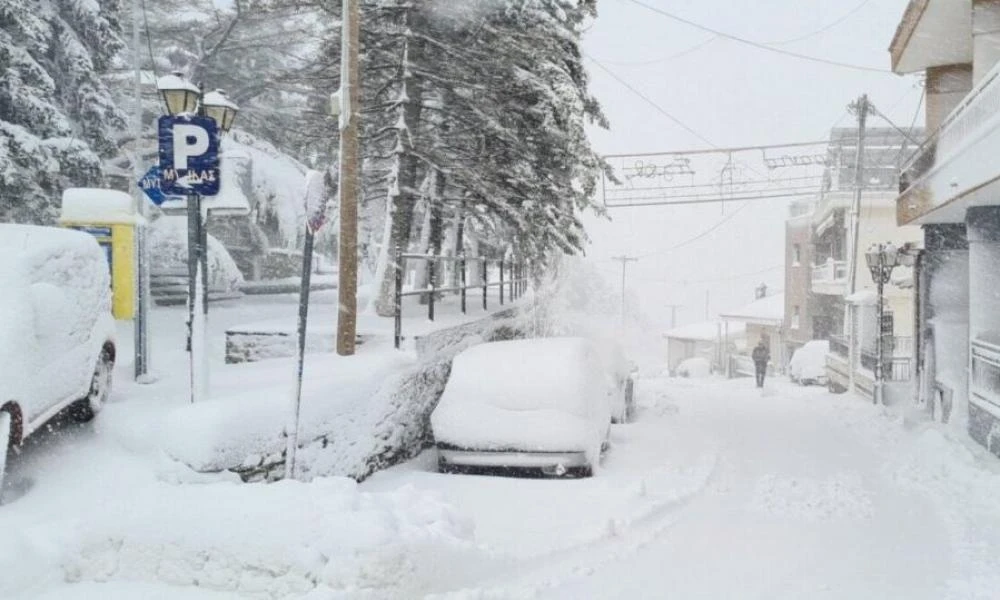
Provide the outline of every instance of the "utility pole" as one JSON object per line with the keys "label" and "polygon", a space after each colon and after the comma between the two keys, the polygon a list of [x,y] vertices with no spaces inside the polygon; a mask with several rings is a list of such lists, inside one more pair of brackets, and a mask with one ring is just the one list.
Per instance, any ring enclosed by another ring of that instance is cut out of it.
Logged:
{"label": "utility pole", "polygon": [[622,279],[621,302],[621,316],[622,324],[624,327],[626,312],[626,267],[629,262],[637,262],[639,258],[624,255],[620,256],[612,257],[611,260],[618,261],[622,263]]}
{"label": "utility pole", "polygon": [[[863,95],[849,107],[857,113],[858,123],[858,134],[855,167],[855,194],[850,213],[850,230],[848,238],[849,284],[849,294],[854,294],[856,290],[858,241],[860,226],[860,214],[862,195],[864,184],[864,158],[866,125],[869,103],[867,93]],[[853,324],[849,323],[848,330],[848,353],[849,365],[848,369],[849,391],[853,391],[855,384],[855,365],[858,361],[857,341],[854,334],[855,330]],[[847,305],[851,319],[857,318],[857,310]]]}
{"label": "utility pole", "polygon": [[863,94],[850,108],[856,112],[858,120],[858,134],[855,167],[854,198],[850,214],[850,233],[848,239],[849,281],[849,294],[856,292],[857,260],[860,214],[862,195],[865,183],[864,176],[864,161],[866,126],[867,116],[870,107],[867,94]]}
{"label": "utility pole", "polygon": [[666,304],[665,306],[671,310],[671,318],[670,325],[671,329],[676,328],[676,319],[677,309],[683,305],[677,304]]}
{"label": "utility pole", "polygon": [[341,85],[340,94],[342,109],[340,113],[339,189],[340,203],[339,261],[337,348],[338,355],[349,356],[355,353],[357,322],[357,292],[358,258],[357,253],[359,180],[360,176],[359,131],[361,113],[359,52],[360,26],[359,0],[342,0],[342,13]]}

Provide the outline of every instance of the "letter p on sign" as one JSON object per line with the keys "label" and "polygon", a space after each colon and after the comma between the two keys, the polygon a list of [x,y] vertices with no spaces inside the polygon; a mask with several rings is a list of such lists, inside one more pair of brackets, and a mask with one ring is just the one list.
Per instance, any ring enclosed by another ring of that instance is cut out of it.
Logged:
{"label": "letter p on sign", "polygon": [[159,166],[162,174],[172,174],[171,178],[161,175],[160,187],[165,195],[183,195],[198,194],[204,196],[213,196],[218,194],[221,179],[219,154],[220,150],[220,135],[217,123],[209,117],[184,115],[160,117],[158,125],[159,151]]}
{"label": "letter p on sign", "polygon": [[202,127],[197,125],[176,123],[173,128],[173,150],[174,168],[181,170],[188,170],[189,158],[203,156],[210,148],[210,138],[208,132]]}

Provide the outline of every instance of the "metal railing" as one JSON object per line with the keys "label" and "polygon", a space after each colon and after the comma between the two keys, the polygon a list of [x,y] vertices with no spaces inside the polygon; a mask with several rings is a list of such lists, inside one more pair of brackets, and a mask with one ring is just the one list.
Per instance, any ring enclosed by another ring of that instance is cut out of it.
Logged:
{"label": "metal railing", "polygon": [[812,282],[830,283],[845,282],[848,275],[848,265],[847,261],[829,258],[824,263],[812,266]]}
{"label": "metal railing", "polygon": [[[463,314],[467,314],[467,290],[482,290],[482,310],[487,312],[489,289],[495,287],[499,289],[499,304],[503,306],[506,300],[513,301],[519,299],[527,289],[527,269],[522,263],[501,259],[490,259],[485,257],[445,256],[418,254],[406,254],[396,249],[394,266],[394,347],[399,350],[402,339],[402,298],[409,296],[426,296],[428,320],[434,321],[437,296],[444,293],[457,293],[460,297],[460,307]],[[403,274],[408,260],[421,260],[427,262],[427,279],[430,286],[423,289],[403,290]],[[459,286],[437,286],[437,272],[440,262],[453,262],[459,274]],[[471,262],[482,263],[480,282],[468,283],[467,265]],[[490,264],[498,265],[499,278],[495,281],[489,281]]]}

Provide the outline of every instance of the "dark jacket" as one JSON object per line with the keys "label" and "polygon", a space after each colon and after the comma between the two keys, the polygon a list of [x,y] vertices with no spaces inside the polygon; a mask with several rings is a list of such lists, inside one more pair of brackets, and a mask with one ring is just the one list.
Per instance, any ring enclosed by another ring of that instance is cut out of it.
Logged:
{"label": "dark jacket", "polygon": [[752,354],[752,358],[755,363],[767,363],[770,357],[768,349],[762,345],[758,345],[753,349]]}

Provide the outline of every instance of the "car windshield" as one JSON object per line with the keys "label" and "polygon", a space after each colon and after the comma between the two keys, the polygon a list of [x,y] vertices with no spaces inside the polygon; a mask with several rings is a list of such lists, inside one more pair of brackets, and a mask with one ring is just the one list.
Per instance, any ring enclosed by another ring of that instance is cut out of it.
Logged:
{"label": "car windshield", "polygon": [[994,599],[1000,590],[1000,0],[0,0],[0,599],[304,600],[357,599]]}

